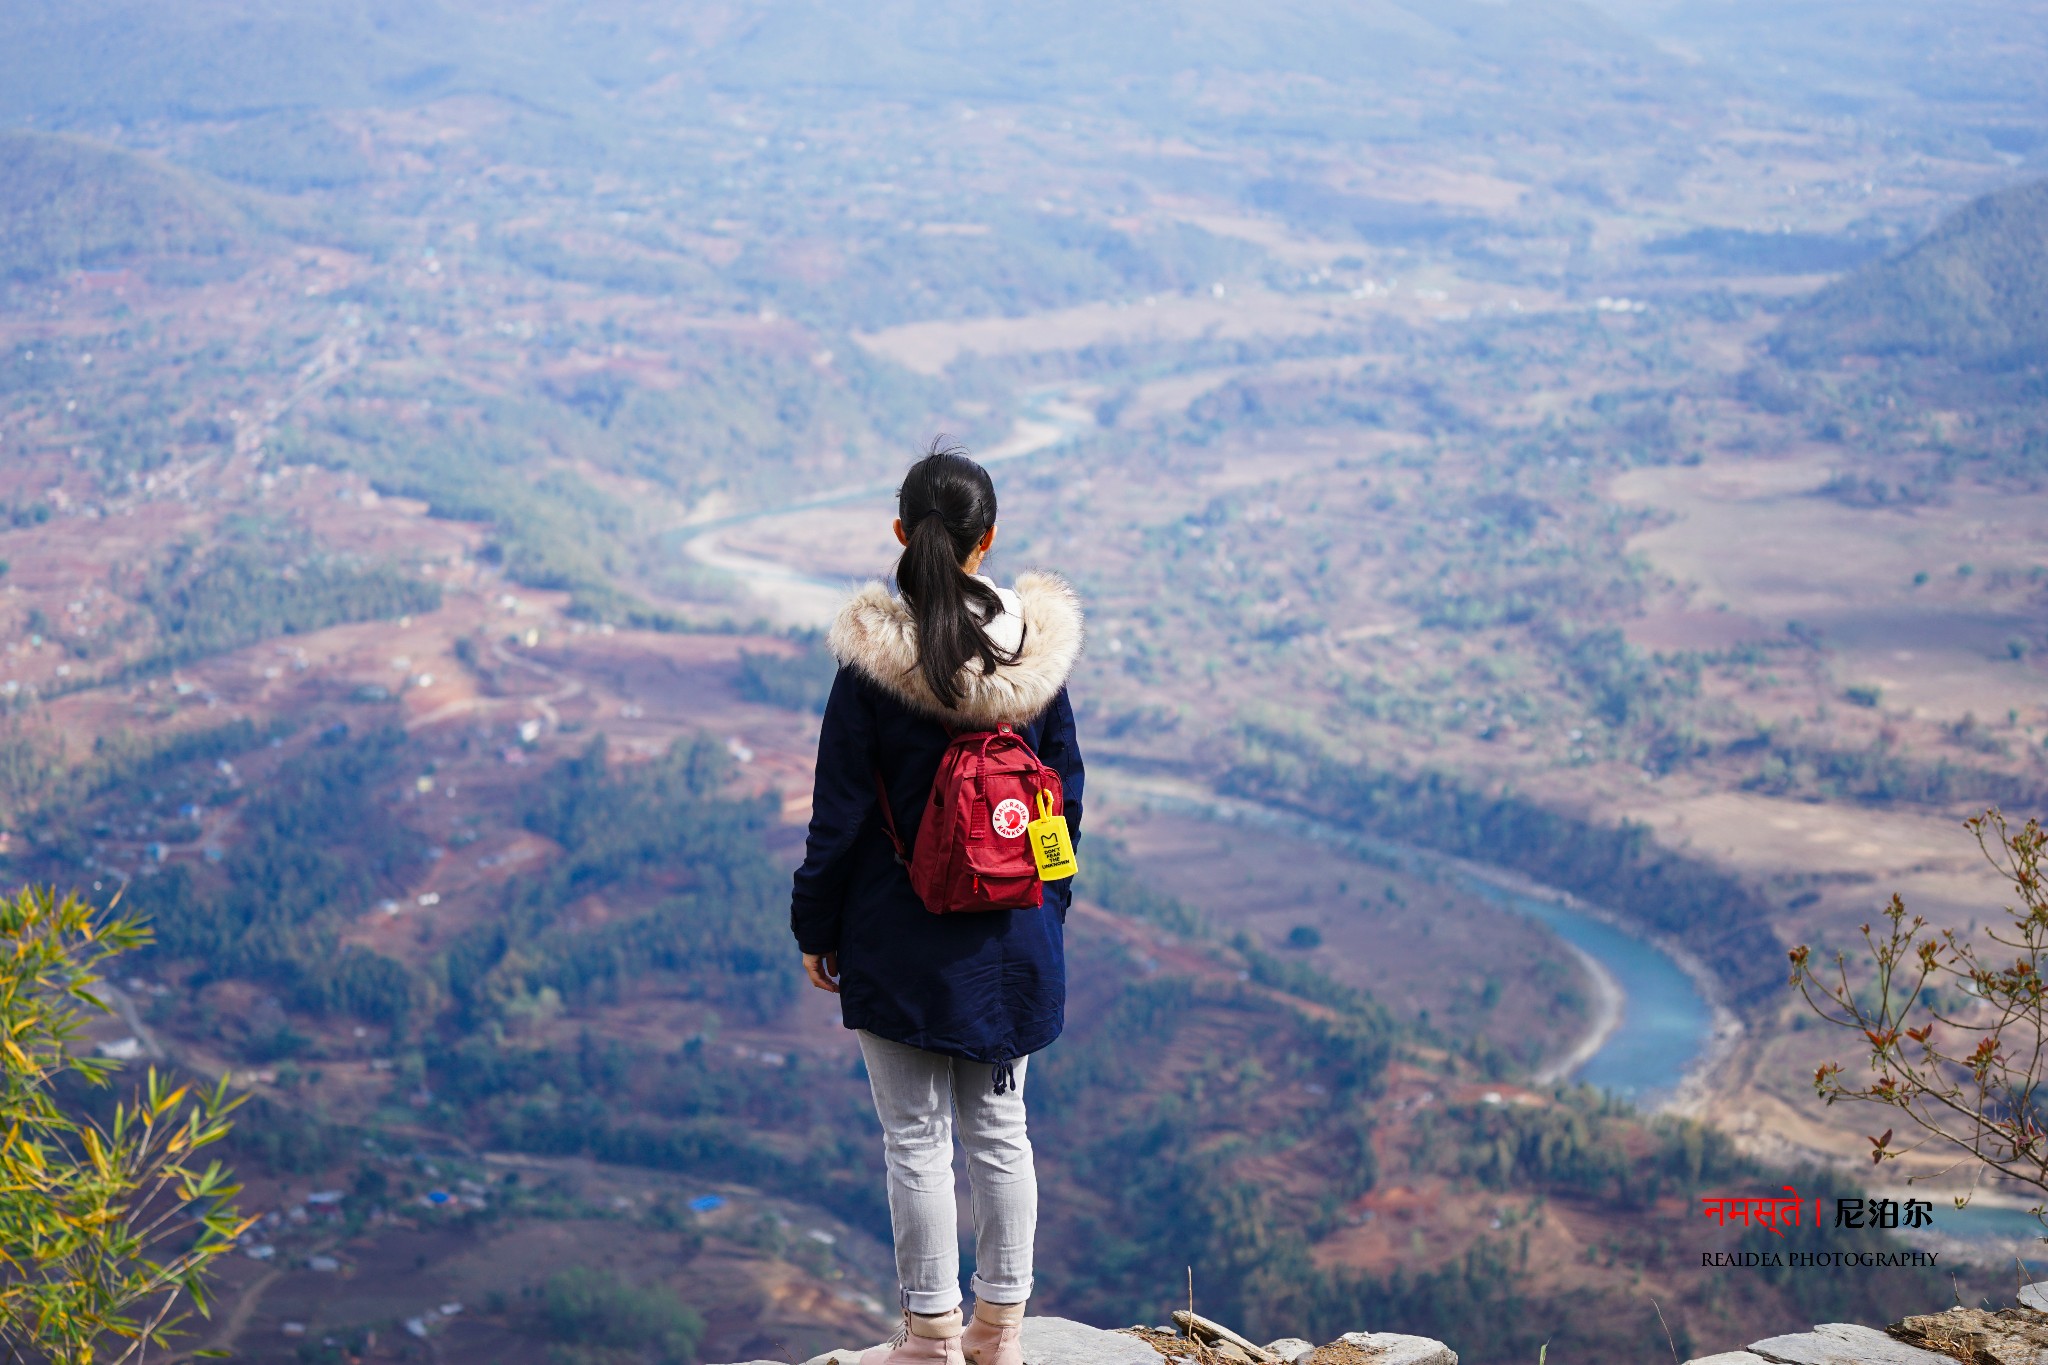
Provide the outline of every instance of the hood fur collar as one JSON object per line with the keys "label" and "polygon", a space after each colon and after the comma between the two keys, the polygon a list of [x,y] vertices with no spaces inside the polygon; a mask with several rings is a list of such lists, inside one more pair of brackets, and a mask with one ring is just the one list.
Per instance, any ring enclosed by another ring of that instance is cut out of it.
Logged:
{"label": "hood fur collar", "polygon": [[828,635],[827,645],[840,664],[853,668],[911,708],[936,719],[968,726],[989,727],[1002,722],[1021,724],[1040,716],[1066,683],[1083,645],[1083,616],[1077,596],[1064,580],[1050,573],[1034,572],[1021,575],[1013,586],[1025,628],[1020,659],[985,675],[974,662],[962,668],[959,705],[949,710],[933,695],[917,666],[915,622],[907,605],[879,582],[869,582],[841,610]]}

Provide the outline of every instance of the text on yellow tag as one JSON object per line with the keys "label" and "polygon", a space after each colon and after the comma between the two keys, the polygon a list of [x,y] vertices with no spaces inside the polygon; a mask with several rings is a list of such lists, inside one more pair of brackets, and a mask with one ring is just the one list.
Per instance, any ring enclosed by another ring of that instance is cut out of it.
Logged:
{"label": "text on yellow tag", "polygon": [[1039,817],[1028,824],[1027,832],[1038,874],[1043,882],[1073,877],[1077,869],[1067,823],[1063,815],[1052,813],[1050,794],[1041,790],[1037,796]]}

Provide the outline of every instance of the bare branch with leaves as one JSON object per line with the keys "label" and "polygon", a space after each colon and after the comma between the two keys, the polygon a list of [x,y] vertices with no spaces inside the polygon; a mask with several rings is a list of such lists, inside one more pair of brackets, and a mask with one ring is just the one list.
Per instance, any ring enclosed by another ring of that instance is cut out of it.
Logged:
{"label": "bare branch with leaves", "polygon": [[[1814,1074],[1815,1092],[1829,1105],[1848,1099],[1879,1104],[1896,1112],[1909,1132],[1901,1136],[1897,1124],[1870,1138],[1872,1163],[1881,1164],[1930,1143],[1975,1159],[1985,1169],[2036,1192],[2048,1204],[2048,1132],[2043,1126],[2044,1062],[2048,1062],[2048,890],[2041,868],[2048,835],[2035,819],[2016,829],[1995,808],[1965,822],[1985,856],[2014,890],[2017,900],[1983,935],[1994,948],[1953,929],[1933,929],[1894,894],[1879,926],[1860,926],[1870,956],[1853,971],[1845,953],[1819,965],[1805,944],[1791,949],[1791,982],[1820,1019],[1861,1035],[1868,1079],[1854,1080],[1840,1062],[1825,1063]],[[2002,949],[2015,954],[2010,967],[1986,959]]]}

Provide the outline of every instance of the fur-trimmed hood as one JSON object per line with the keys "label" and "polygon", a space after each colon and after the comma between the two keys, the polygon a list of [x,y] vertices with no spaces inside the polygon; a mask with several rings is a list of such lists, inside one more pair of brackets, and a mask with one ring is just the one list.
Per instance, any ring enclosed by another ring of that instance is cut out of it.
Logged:
{"label": "fur-trimmed hood", "polygon": [[[969,726],[989,727],[1002,722],[1020,724],[1041,715],[1066,683],[1083,644],[1083,615],[1077,595],[1063,579],[1050,573],[1032,572],[1019,576],[1012,591],[1002,592],[1006,614],[1015,613],[1023,627],[1019,660],[986,674],[972,662],[960,671],[960,702],[953,709],[943,706],[927,685],[917,665],[915,622],[907,605],[880,582],[869,582],[842,608],[828,635],[828,647],[840,664],[851,667],[913,709],[934,718]],[[1007,645],[999,618],[988,626],[1000,644]]]}

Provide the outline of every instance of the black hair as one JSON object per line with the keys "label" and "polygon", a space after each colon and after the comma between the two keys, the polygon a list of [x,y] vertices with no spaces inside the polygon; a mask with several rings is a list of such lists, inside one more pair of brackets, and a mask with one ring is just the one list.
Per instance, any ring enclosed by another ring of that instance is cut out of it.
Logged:
{"label": "black hair", "polygon": [[899,515],[907,544],[894,572],[898,587],[917,625],[918,669],[939,703],[951,709],[960,698],[958,674],[969,662],[979,662],[983,674],[1017,661],[1019,654],[998,649],[983,627],[1004,609],[994,589],[962,570],[963,563],[996,523],[997,501],[992,481],[984,468],[941,437],[910,467],[899,490]]}

